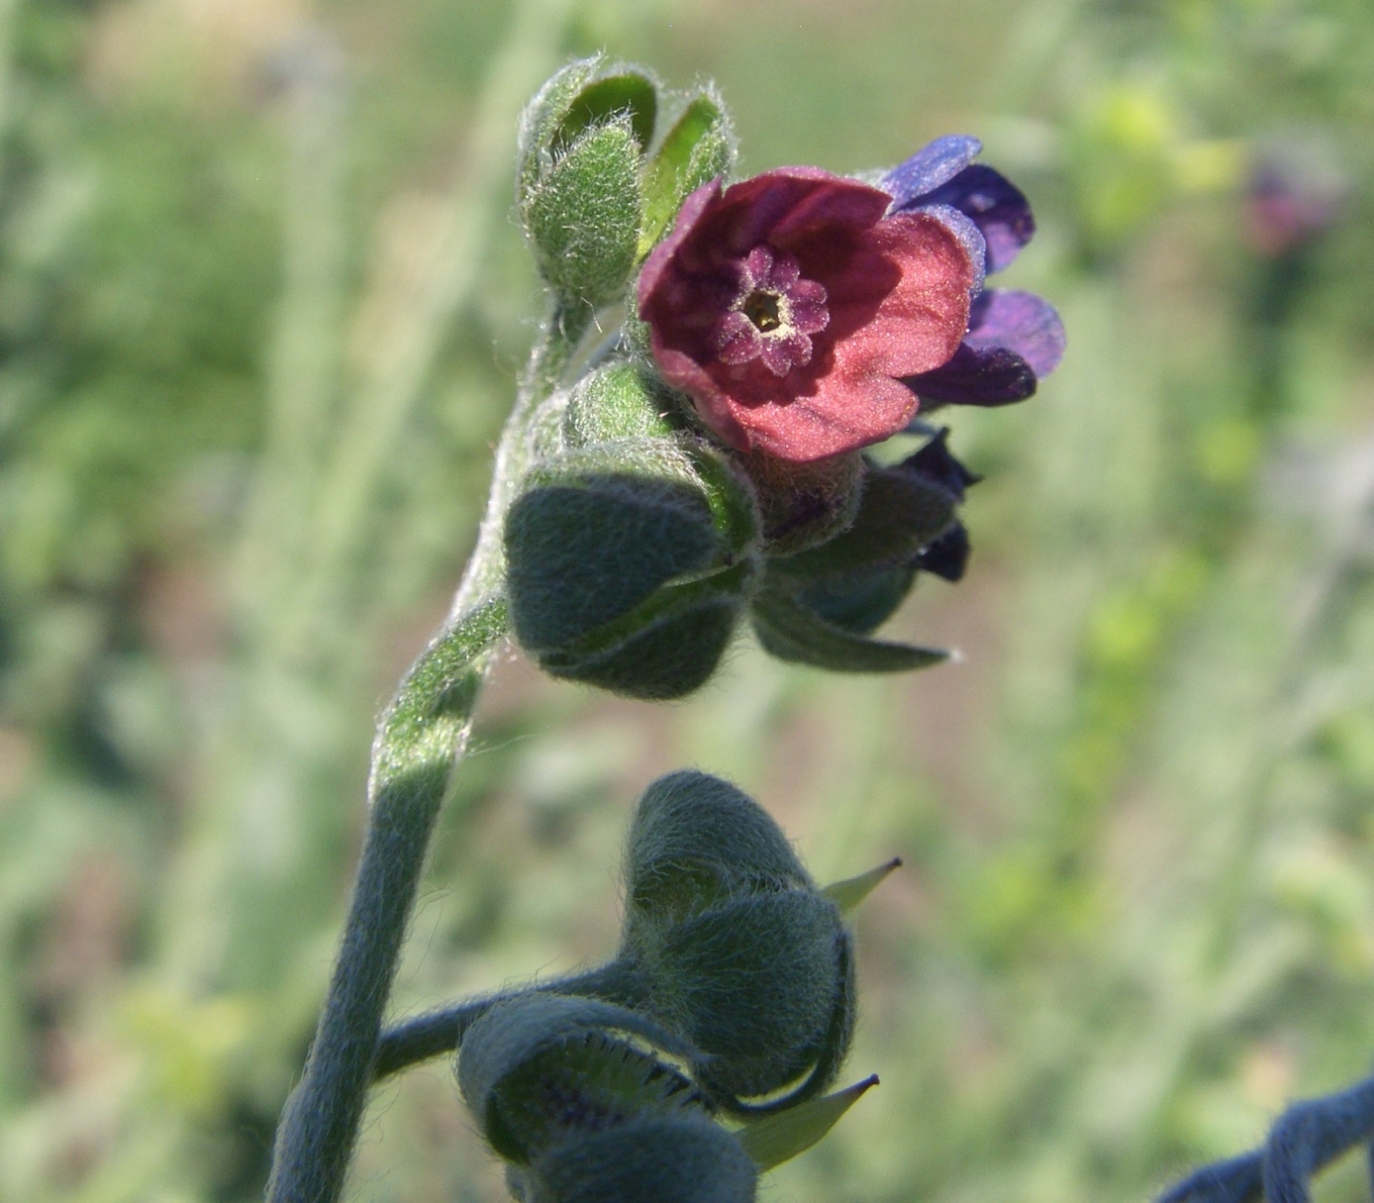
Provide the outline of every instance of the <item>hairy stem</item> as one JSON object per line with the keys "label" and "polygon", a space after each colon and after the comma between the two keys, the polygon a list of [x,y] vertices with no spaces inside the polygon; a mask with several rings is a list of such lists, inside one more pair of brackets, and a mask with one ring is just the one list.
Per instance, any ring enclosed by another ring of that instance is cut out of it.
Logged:
{"label": "hairy stem", "polygon": [[507,630],[505,603],[500,596],[503,566],[500,532],[504,513],[529,463],[529,422],[538,405],[555,387],[589,319],[556,311],[537,347],[499,445],[489,506],[449,618],[409,671],[380,722],[373,746],[368,826],[340,950],[306,1068],[282,1115],[267,1194],[269,1203],[334,1203],[340,1196],[372,1076],[382,1018],[436,820],[453,770],[464,752],[476,700],[491,660]]}
{"label": "hairy stem", "polygon": [[[373,1081],[380,1080],[418,1062],[453,1052],[459,1047],[468,1028],[492,1006],[515,993],[507,993],[462,1001],[416,1016],[382,1032],[377,1044],[377,1053],[373,1068]],[[591,997],[623,1006],[633,1006],[643,1003],[643,983],[633,969],[618,961],[580,974],[548,980],[529,988],[537,991]]]}

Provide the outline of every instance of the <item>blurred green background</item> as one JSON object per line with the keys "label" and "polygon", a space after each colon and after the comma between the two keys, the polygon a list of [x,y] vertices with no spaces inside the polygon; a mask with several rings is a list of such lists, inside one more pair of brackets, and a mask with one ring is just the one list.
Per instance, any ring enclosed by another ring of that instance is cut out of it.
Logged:
{"label": "blurred green background", "polygon": [[[444,821],[395,998],[397,1013],[607,956],[615,945],[619,846],[629,806],[657,773],[688,764],[730,776],[771,808],[822,881],[852,874],[896,853],[907,862],[860,914],[862,1021],[848,1076],[884,1079],[827,1141],[766,1181],[762,1197],[790,1203],[1143,1200],[1184,1167],[1253,1144],[1287,1098],[1340,1087],[1374,1061],[1374,10],[1366,0],[967,0],[965,4],[807,0],[0,0],[0,1201],[236,1203],[261,1197],[273,1122],[312,1032],[355,857],[372,716],[442,613],[473,536],[491,452],[539,307],[508,200],[513,123],[522,101],[566,56],[599,48],[650,64],[674,85],[714,76],[735,110],[747,170],[805,162],[844,172],[895,162],[936,134],[970,131],[1033,198],[1041,233],[1006,279],[1058,303],[1071,337],[1066,363],[1033,400],[1007,411],[947,412],[956,450],[986,478],[967,506],[975,559],[962,585],[925,584],[895,623],[900,633],[961,648],[963,663],[900,679],[839,678],[783,666],[741,639],[718,680],[687,703],[653,708],[546,681],[514,655],[498,667]],[[358,1201],[498,1200],[499,1179],[437,1062],[377,1091],[351,1181]],[[1366,1198],[1353,1162],[1322,1182],[1319,1200]]]}

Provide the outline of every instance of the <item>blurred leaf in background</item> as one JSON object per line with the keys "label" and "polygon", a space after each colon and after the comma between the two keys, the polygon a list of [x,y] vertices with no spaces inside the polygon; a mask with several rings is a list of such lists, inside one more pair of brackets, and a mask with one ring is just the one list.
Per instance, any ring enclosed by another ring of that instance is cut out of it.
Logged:
{"label": "blurred leaf in background", "polygon": [[[894,163],[939,133],[974,132],[1029,191],[1042,231],[1008,282],[1053,298],[1071,335],[1064,369],[1016,414],[956,413],[951,444],[988,481],[971,495],[972,570],[957,592],[930,583],[908,605],[911,630],[962,648],[965,661],[905,680],[848,680],[781,666],[742,641],[717,683],[667,711],[548,682],[515,658],[499,667],[448,810],[399,986],[402,1011],[608,955],[615,943],[620,842],[631,799],[659,772],[689,764],[729,776],[769,806],[825,881],[899,854],[906,864],[862,911],[859,972],[865,1007],[851,1068],[883,1075],[864,1116],[776,1174],[775,1195],[791,1201],[1142,1198],[1187,1164],[1249,1146],[1288,1097],[1339,1087],[1374,1058],[1374,597],[1374,10],[1355,0],[979,0],[963,5],[566,0],[459,5],[440,0],[2,0],[0,41],[0,1199],[236,1203],[261,1197],[272,1127],[312,1029],[355,854],[371,716],[441,613],[473,535],[490,453],[533,325],[534,276],[509,215],[515,114],[564,57],[604,47],[681,85],[713,76],[737,115],[746,170],[809,162],[841,173]],[[353,1176],[354,1197],[376,1200],[500,1199],[499,1174],[462,1118],[447,1067],[436,1063],[379,1090]],[[1362,1198],[1353,1167],[1329,1181],[1326,1199]]]}

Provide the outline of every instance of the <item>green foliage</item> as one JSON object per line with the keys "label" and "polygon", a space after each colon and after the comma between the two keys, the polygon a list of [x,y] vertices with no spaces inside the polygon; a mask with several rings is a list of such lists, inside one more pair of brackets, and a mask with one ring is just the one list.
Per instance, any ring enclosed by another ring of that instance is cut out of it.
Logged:
{"label": "green foliage", "polygon": [[726,474],[710,484],[695,465],[706,461],[669,439],[640,437],[598,443],[548,459],[526,477],[505,521],[504,541],[513,628],[522,645],[552,674],[596,684],[634,697],[677,697],[699,686],[716,668],[753,579],[749,534],[731,528],[739,504],[711,495],[739,490]]}
{"label": "green foliage", "polygon": [[645,207],[639,251],[643,256],[667,233],[683,201],[692,191],[716,178],[730,176],[735,161],[736,147],[732,123],[719,98],[709,89],[689,97],[648,164],[645,173]]}
{"label": "green foliage", "polygon": [[647,1119],[605,1131],[579,1142],[556,1147],[514,1183],[527,1203],[626,1203],[646,1196],[667,1203],[754,1203],[756,1175],[754,1164],[734,1138],[717,1126],[700,1120]]}
{"label": "green foliage", "polygon": [[[988,480],[969,496],[978,547],[957,594],[923,577],[892,627],[962,648],[965,662],[902,680],[798,674],[739,639],[708,690],[652,715],[503,664],[443,821],[397,1011],[614,951],[617,848],[627,803],[654,774],[687,762],[727,773],[779,814],[823,880],[900,852],[908,867],[858,912],[866,1010],[852,1058],[885,1082],[813,1152],[776,1171],[771,1193],[803,1203],[991,1198],[1141,1200],[1184,1165],[1247,1148],[1288,1098],[1342,1086],[1374,1051],[1374,851],[1365,447],[1374,359],[1373,16],[1354,0],[1143,5],[799,6],[635,4],[492,6],[398,0],[321,9],[317,20],[349,60],[346,105],[265,5],[217,26],[214,5],[19,3],[10,18],[0,236],[0,1196],[17,1199],[242,1203],[261,1198],[272,1125],[310,1035],[360,828],[365,744],[377,706],[446,603],[485,493],[490,451],[536,316],[506,155],[521,103],[565,55],[608,46],[677,80],[713,76],[730,99],[751,169],[809,161],[839,172],[892,162],[944,131],[979,133],[1032,197],[1045,255],[1020,261],[1006,279],[1060,302],[1072,340],[1064,368],[1016,415],[957,414],[951,443]],[[442,1082],[418,1072],[380,1093],[349,1191],[360,1200],[502,1199],[506,1191]],[[1244,171],[1253,147],[1275,136],[1328,141],[1349,184],[1339,220],[1294,263],[1264,260],[1245,243]],[[641,161],[648,215],[673,206],[655,165],[667,131]],[[1353,1171],[1324,1184],[1331,1203],[1365,1198]],[[659,130],[680,120],[665,96]]]}
{"label": "green foliage", "polygon": [[761,645],[780,659],[841,672],[896,672],[933,666],[949,657],[945,651],[865,638],[830,622],[781,588],[763,591],[756,599],[751,614]]}
{"label": "green foliage", "polygon": [[689,1112],[704,1113],[705,1104],[687,1080],[615,1032],[626,1032],[675,1052],[683,1051],[673,1038],[636,1013],[588,999],[574,999],[550,993],[517,997],[491,1008],[465,1035],[457,1069],[463,1098],[482,1124],[484,1135],[499,1155],[525,1165],[553,1146],[633,1116],[676,1115]]}

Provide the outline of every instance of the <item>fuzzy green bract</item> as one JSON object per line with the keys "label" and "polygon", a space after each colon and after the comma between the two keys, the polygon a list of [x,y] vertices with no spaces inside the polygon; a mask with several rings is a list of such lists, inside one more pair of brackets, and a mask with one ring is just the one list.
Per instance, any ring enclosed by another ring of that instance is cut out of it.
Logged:
{"label": "fuzzy green bract", "polygon": [[[852,1029],[849,937],[835,905],[815,888],[779,827],[754,801],[728,783],[702,773],[684,771],[661,778],[643,795],[632,823],[626,857],[627,907],[621,959],[634,964],[650,985],[653,1014],[705,1054],[698,1067],[700,1078],[715,1100],[727,1107],[779,1090],[830,1059],[838,1066]],[[823,1088],[829,1080],[821,1073],[807,1087],[808,1093]]]}

